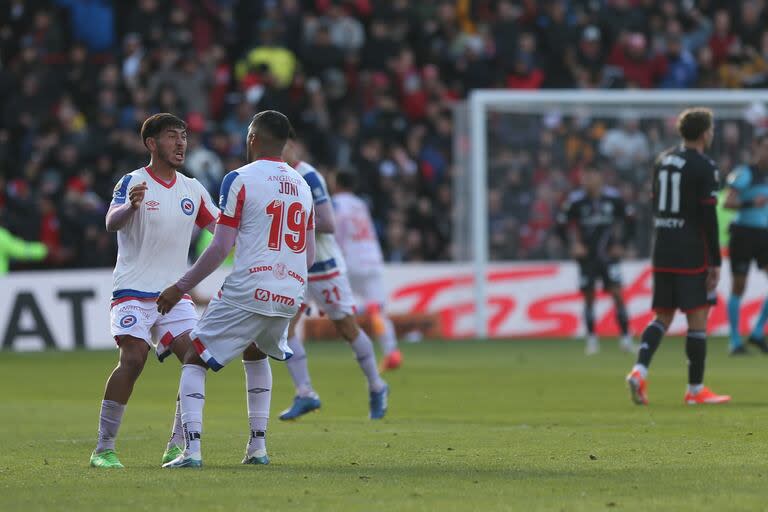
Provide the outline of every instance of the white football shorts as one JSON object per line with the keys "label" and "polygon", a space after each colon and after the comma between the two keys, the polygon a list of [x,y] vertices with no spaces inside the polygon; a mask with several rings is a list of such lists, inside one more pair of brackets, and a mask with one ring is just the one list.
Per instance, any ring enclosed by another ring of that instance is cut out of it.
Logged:
{"label": "white football shorts", "polygon": [[287,332],[290,318],[266,316],[233,306],[214,296],[196,326],[190,334],[194,348],[211,370],[218,371],[235,358],[241,356],[244,350],[253,343],[264,353],[275,359],[283,361],[289,359],[293,354],[287,344]]}
{"label": "white football shorts", "polygon": [[316,276],[310,275],[308,285],[308,298],[324,313],[332,320],[340,320],[348,316],[356,315],[355,300],[346,273],[341,272],[328,275]]}
{"label": "white football shorts", "polygon": [[383,309],[386,305],[387,299],[382,274],[379,272],[364,274],[358,274],[348,273],[350,285],[354,294],[359,312],[366,311],[371,305],[375,305]]}
{"label": "white football shorts", "polygon": [[170,311],[165,315],[158,314],[155,299],[146,300],[130,299],[123,301],[114,301],[110,311],[111,323],[111,334],[119,345],[118,337],[126,335],[141,339],[154,348],[159,360],[163,361],[171,353],[171,344],[173,340],[182,334],[191,330],[196,326],[199,318],[194,304],[190,298],[184,298]]}

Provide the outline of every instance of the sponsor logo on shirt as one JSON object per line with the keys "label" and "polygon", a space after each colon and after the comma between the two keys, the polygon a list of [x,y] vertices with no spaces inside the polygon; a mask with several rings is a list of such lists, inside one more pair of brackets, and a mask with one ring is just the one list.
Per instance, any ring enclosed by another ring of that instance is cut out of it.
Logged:
{"label": "sponsor logo on shirt", "polygon": [[685,219],[677,218],[655,218],[654,224],[656,228],[661,228],[680,229],[685,226]]}
{"label": "sponsor logo on shirt", "polygon": [[150,200],[145,203],[146,205],[146,209],[149,211],[158,211],[160,203],[159,202],[154,200]]}
{"label": "sponsor logo on shirt", "polygon": [[183,212],[184,213],[189,216],[190,216],[194,213],[195,209],[195,207],[194,203],[191,199],[187,198],[183,198],[181,201],[181,208]]}
{"label": "sponsor logo on shirt", "polygon": [[274,268],[273,273],[274,276],[279,280],[284,280],[287,275],[287,268],[285,264],[283,263],[277,263]]}
{"label": "sponsor logo on shirt", "polygon": [[288,275],[296,280],[302,284],[302,285],[305,284],[305,280],[302,276],[298,274],[293,271],[289,270]]}
{"label": "sponsor logo on shirt", "polygon": [[120,320],[120,326],[124,328],[128,328],[136,324],[137,320],[136,316],[134,315],[124,315]]}
{"label": "sponsor logo on shirt", "polygon": [[295,300],[291,297],[286,296],[275,293],[268,290],[259,288],[255,292],[254,298],[259,301],[268,302],[276,302],[283,305],[292,306],[295,304]]}
{"label": "sponsor logo on shirt", "polygon": [[273,267],[269,265],[266,265],[262,266],[258,266],[249,268],[249,273],[251,274],[255,273],[259,273],[273,270]]}

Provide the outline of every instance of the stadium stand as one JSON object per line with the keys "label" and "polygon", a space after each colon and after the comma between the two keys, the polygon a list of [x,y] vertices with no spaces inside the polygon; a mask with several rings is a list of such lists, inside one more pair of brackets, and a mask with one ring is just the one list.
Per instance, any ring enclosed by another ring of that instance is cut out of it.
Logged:
{"label": "stadium stand", "polygon": [[[353,169],[359,174],[360,193],[368,199],[388,261],[430,261],[451,259],[451,209],[453,105],[474,88],[758,88],[768,86],[768,10],[757,0],[680,2],[669,0],[473,0],[139,0],[133,3],[102,0],[0,0],[0,225],[23,239],[42,241],[50,251],[44,264],[17,263],[11,268],[112,266],[115,256],[115,238],[104,230],[104,216],[114,183],[123,174],[146,163],[145,151],[137,135],[140,122],[152,112],[171,111],[188,120],[190,133],[186,169],[215,195],[222,175],[244,163],[243,135],[251,115],[259,109],[276,108],[290,116],[320,169]],[[516,138],[534,145],[495,144],[490,165],[505,168],[490,198],[493,258],[555,258],[564,256],[552,232],[554,211],[585,165],[600,165],[647,225],[647,167],[668,125],[626,118],[617,124],[596,119],[583,126],[569,118],[532,123]],[[719,156],[721,168],[744,159],[744,147],[733,147]],[[726,147],[730,137],[740,141],[737,125],[717,132]],[[647,256],[647,233],[640,233],[633,253]]]}

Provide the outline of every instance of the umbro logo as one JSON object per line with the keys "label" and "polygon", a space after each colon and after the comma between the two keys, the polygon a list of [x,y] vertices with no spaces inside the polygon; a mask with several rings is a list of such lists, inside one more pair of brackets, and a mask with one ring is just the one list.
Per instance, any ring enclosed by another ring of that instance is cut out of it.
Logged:
{"label": "umbro logo", "polygon": [[248,389],[248,393],[258,394],[270,391],[268,388],[254,387],[255,388]]}
{"label": "umbro logo", "polygon": [[186,396],[191,398],[200,399],[205,399],[205,397],[203,394],[199,393],[193,393],[191,394],[187,394]]}
{"label": "umbro logo", "polygon": [[147,207],[146,209],[149,211],[154,211],[159,210],[159,206],[160,204],[159,202],[154,200],[150,200],[145,203]]}

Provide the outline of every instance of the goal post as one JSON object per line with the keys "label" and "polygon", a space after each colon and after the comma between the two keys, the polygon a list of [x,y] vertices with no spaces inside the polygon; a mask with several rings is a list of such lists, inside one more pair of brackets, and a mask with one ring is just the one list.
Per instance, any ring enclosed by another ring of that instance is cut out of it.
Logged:
{"label": "goal post", "polygon": [[492,114],[528,116],[542,116],[554,112],[562,116],[600,116],[619,120],[621,113],[629,110],[641,118],[669,120],[684,108],[699,106],[712,108],[716,119],[730,119],[744,122],[751,116],[766,116],[764,103],[768,102],[768,92],[744,90],[594,90],[584,91],[562,90],[540,91],[474,90],[470,95],[466,105],[468,110],[467,121],[469,158],[467,158],[469,175],[463,183],[469,183],[467,198],[470,221],[465,223],[470,232],[467,237],[472,246],[471,255],[474,278],[475,331],[478,338],[487,338],[489,333],[488,286],[487,279],[490,259],[489,248],[489,148],[489,119]]}

